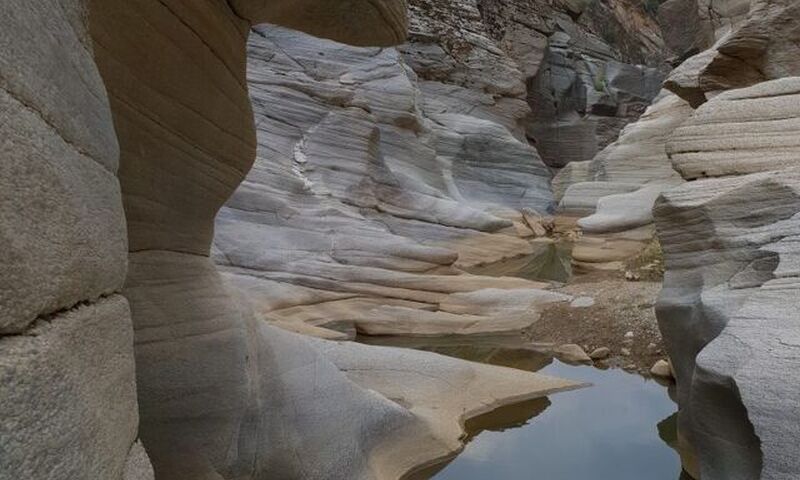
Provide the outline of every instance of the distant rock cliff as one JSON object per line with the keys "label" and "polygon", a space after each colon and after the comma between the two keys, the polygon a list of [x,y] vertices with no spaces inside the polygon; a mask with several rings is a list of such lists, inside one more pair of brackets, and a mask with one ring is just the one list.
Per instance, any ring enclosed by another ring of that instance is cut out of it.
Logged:
{"label": "distant rock cliff", "polygon": [[[659,91],[667,56],[656,20],[636,2],[584,3],[412,0],[409,42],[396,48],[370,49],[348,47],[276,27],[260,26],[251,35],[249,45],[249,80],[257,123],[259,149],[255,168],[217,218],[214,258],[273,321],[296,329],[343,322],[369,333],[421,333],[420,328],[457,332],[468,323],[473,331],[518,329],[499,299],[531,283],[462,275],[475,266],[535,252],[538,248],[525,213],[548,213],[554,206],[550,183],[553,170],[573,160],[591,159],[600,147],[614,140],[623,125],[637,118]],[[496,307],[483,309],[482,315],[458,315],[446,309],[453,296],[480,291]],[[529,298],[518,292],[518,312],[537,307],[545,298]]]}

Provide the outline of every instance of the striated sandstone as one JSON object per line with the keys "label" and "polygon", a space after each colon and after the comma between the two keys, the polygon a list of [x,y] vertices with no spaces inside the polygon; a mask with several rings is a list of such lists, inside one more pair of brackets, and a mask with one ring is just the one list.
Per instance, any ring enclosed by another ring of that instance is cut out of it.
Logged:
{"label": "striated sandstone", "polygon": [[720,177],[783,169],[798,165],[800,122],[800,78],[792,77],[755,85],[749,88],[729,91],[721,94],[698,109],[687,122],[675,131],[667,147],[674,168],[687,180],[708,177]]}
{"label": "striated sandstone", "polygon": [[797,394],[795,383],[786,379],[786,366],[796,358],[793,329],[793,323],[784,306],[792,304],[794,277],[792,245],[797,228],[799,178],[797,169],[693,182],[666,192],[655,210],[668,268],[663,291],[657,307],[659,322],[675,371],[681,408],[680,427],[697,452],[702,478],[718,479],[739,478],[789,479],[799,472],[794,453],[797,419],[800,414],[795,401]]}
{"label": "striated sandstone", "polygon": [[[464,275],[459,269],[532,252],[532,246],[512,229],[513,221],[522,225],[526,208],[545,211],[551,206],[550,174],[533,147],[515,137],[511,121],[481,99],[482,109],[450,111],[449,106],[465,100],[461,74],[482,82],[490,70],[476,69],[482,64],[453,64],[446,79],[421,81],[411,67],[419,69],[431,50],[413,42],[400,50],[351,48],[275,27],[258,27],[249,42],[249,81],[256,112],[260,150],[254,169],[221,212],[216,223],[215,258],[267,318],[298,331],[327,323],[348,324],[363,334],[423,334],[496,332],[522,329],[536,319],[507,315],[506,290],[521,313],[542,304],[546,294],[533,297],[510,289],[543,287],[530,281]],[[476,316],[446,311],[458,292],[495,295]],[[301,287],[304,297],[288,302],[268,293],[277,287],[282,293]],[[415,18],[416,28],[432,28],[420,24],[432,18]]]}

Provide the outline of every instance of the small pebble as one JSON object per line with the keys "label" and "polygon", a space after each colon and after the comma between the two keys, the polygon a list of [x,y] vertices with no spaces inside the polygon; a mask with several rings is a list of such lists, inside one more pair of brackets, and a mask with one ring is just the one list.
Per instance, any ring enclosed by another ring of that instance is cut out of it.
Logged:
{"label": "small pebble", "polygon": [[600,360],[605,359],[609,357],[611,353],[610,349],[606,347],[601,347],[592,351],[589,355],[591,359],[596,360]]}
{"label": "small pebble", "polygon": [[621,350],[621,354],[624,356],[629,356],[631,355],[631,351],[630,350],[626,348],[622,348]]}
{"label": "small pebble", "polygon": [[653,376],[663,378],[672,378],[673,376],[672,370],[670,365],[667,361],[662,359],[657,361],[653,366],[650,371]]}

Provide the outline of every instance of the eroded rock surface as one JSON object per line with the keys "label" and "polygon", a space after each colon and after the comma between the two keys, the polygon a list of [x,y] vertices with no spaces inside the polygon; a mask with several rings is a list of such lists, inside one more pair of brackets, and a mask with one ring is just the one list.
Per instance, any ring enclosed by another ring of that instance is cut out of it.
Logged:
{"label": "eroded rock surface", "polygon": [[[373,45],[395,42],[406,22],[395,15],[405,7],[402,2],[346,2],[355,15],[310,4],[249,2],[159,3],[98,0],[92,4],[92,32],[98,64],[105,80],[121,148],[120,177],[130,240],[129,273],[122,293],[131,301],[141,419],[140,433],[158,479],[245,479],[252,478],[361,479],[398,478],[415,462],[424,463],[451,452],[460,434],[425,422],[416,413],[385,396],[393,394],[357,384],[321,352],[320,346],[266,325],[228,285],[209,258],[215,215],[250,170],[257,145],[245,72],[246,42],[251,22],[272,19],[340,40]],[[326,162],[330,171],[350,170],[349,156],[376,150],[375,131],[366,118],[368,103],[357,104],[320,120],[319,134],[293,150],[297,157]],[[475,392],[475,404],[483,405],[542,395],[573,384],[525,374],[501,398],[495,395],[510,373],[499,369],[481,370],[458,361],[439,370],[441,388],[460,377],[462,386]],[[376,181],[355,194],[353,201],[393,208],[384,190],[398,187],[370,162],[362,166]],[[442,215],[492,230],[511,222],[480,212],[462,212],[452,202],[438,210],[425,203],[428,216]],[[470,141],[502,144],[516,140],[480,123],[454,121],[455,130]],[[395,244],[377,248],[397,248],[412,260],[453,261],[451,252]],[[390,367],[411,372],[453,362],[425,354],[414,355]],[[429,442],[429,448],[408,452],[389,448],[400,429],[409,432],[408,438]],[[360,237],[349,247],[345,237],[340,254],[358,260],[358,244],[373,243]],[[360,185],[348,178],[330,184],[330,194],[352,190]],[[458,423],[468,404],[448,410],[447,421]],[[394,208],[403,211],[425,210],[409,203],[395,198]],[[337,238],[306,237],[307,245]],[[267,138],[266,148],[282,148],[284,144]],[[353,141],[346,146],[335,144],[340,134]],[[341,274],[344,284],[354,280],[332,268],[329,275]],[[344,358],[360,362],[360,350]],[[269,85],[278,96],[286,92],[278,85]],[[252,262],[269,261],[268,256],[254,255]],[[246,198],[258,206],[269,199]],[[420,395],[413,403],[424,405],[427,395]],[[307,266],[299,262],[295,271],[302,275]],[[258,209],[244,208],[244,214],[258,215]],[[410,397],[416,386],[404,383]],[[243,252],[225,251],[234,259]],[[466,287],[450,285],[454,293]],[[383,84],[375,94],[384,96]]]}
{"label": "eroded rock surface", "polygon": [[[362,332],[420,334],[499,331],[521,329],[536,317],[509,316],[502,296],[515,295],[519,315],[547,302],[547,294],[532,298],[519,288],[544,286],[530,281],[459,275],[453,264],[464,266],[531,252],[531,247],[511,226],[523,223],[521,211],[527,207],[546,211],[551,202],[549,172],[533,149],[490,115],[441,112],[439,105],[456,100],[440,90],[449,84],[442,83],[430,94],[396,49],[357,49],[273,27],[262,27],[251,36],[249,74],[261,148],[254,170],[218,216],[215,255],[235,282],[249,292],[260,311],[283,323],[349,322]],[[467,292],[491,291],[496,290],[495,308],[460,317],[445,307],[459,300],[456,295]],[[271,295],[267,291],[275,289],[293,294]]]}
{"label": "eroded rock surface", "polygon": [[[4,1],[0,30],[0,246],[0,432],[0,479],[123,479],[129,456],[147,461],[138,449],[130,456],[137,434],[138,417],[135,386],[131,320],[127,301],[119,295],[126,272],[126,238],[119,184],[117,180],[118,150],[106,93],[92,56],[82,1]],[[146,470],[136,480],[152,479]]]}
{"label": "eroded rock surface", "polygon": [[659,25],[639,2],[620,0],[609,2],[562,1],[558,2],[510,2],[494,0],[484,0],[478,2],[490,35],[509,56],[517,62],[527,84],[527,100],[533,112],[524,123],[526,134],[534,143],[547,164],[559,168],[571,162],[590,160],[596,153],[615,140],[624,126],[639,117],[658,92],[665,72],[663,61],[669,54],[662,40]]}
{"label": "eroded rock surface", "polygon": [[[713,479],[744,478],[787,479],[796,477],[800,471],[794,452],[798,416],[796,383],[775,376],[772,369],[797,360],[794,319],[788,316],[784,306],[793,304],[795,218],[800,210],[797,200],[797,173],[792,132],[800,115],[796,100],[798,79],[789,77],[757,84],[766,77],[791,75],[794,66],[787,56],[796,46],[783,44],[792,34],[793,5],[778,1],[754,2],[749,17],[702,56],[708,63],[696,61],[673,78],[696,79],[707,88],[691,90],[676,80],[666,85],[700,108],[675,132],[667,147],[675,168],[685,178],[695,180],[682,187],[665,192],[655,211],[668,268],[663,292],[658,307],[659,322],[675,368],[681,412],[680,429],[697,450],[700,476]],[[739,49],[739,58],[750,66],[727,64],[732,45]],[[726,88],[754,83],[751,87],[719,93]],[[754,64],[762,77],[746,75]],[[762,52],[755,56],[746,56],[747,49]],[[709,68],[714,68],[715,81],[709,80]]]}
{"label": "eroded rock surface", "polygon": [[633,257],[643,250],[654,238],[652,207],[661,192],[685,181],[674,169],[667,152],[667,144],[676,129],[692,115],[693,111],[688,103],[670,92],[664,90],[638,121],[627,126],[618,140],[610,145],[589,162],[573,163],[559,173],[554,181],[561,196],[558,211],[561,215],[579,218],[577,225],[586,233],[577,242],[573,255],[574,259],[588,268],[605,268],[618,266],[620,261]]}
{"label": "eroded rock surface", "polygon": [[785,310],[794,300],[795,276],[793,246],[797,228],[798,196],[797,169],[724,179],[703,180],[666,192],[656,209],[660,235],[667,259],[668,271],[658,308],[659,322],[677,374],[682,429],[696,449],[700,460],[702,479],[745,478],[786,479],[796,476],[800,468],[794,456],[797,420],[800,415],[796,400],[800,394],[795,383],[776,373],[797,360],[796,319]]}

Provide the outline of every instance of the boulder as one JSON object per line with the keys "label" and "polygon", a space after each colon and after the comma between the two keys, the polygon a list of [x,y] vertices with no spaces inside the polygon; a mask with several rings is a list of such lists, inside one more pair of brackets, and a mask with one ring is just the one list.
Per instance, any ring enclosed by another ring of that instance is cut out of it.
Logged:
{"label": "boulder", "polygon": [[592,359],[581,346],[574,344],[565,344],[554,349],[555,355],[561,360],[567,363],[591,363]]}
{"label": "boulder", "polygon": [[650,372],[653,376],[666,379],[670,379],[674,376],[670,365],[668,361],[664,360],[659,360],[651,367]]}
{"label": "boulder", "polygon": [[593,360],[601,360],[605,359],[609,357],[611,353],[610,349],[606,347],[600,347],[595,349],[590,353],[589,352],[589,357]]}

